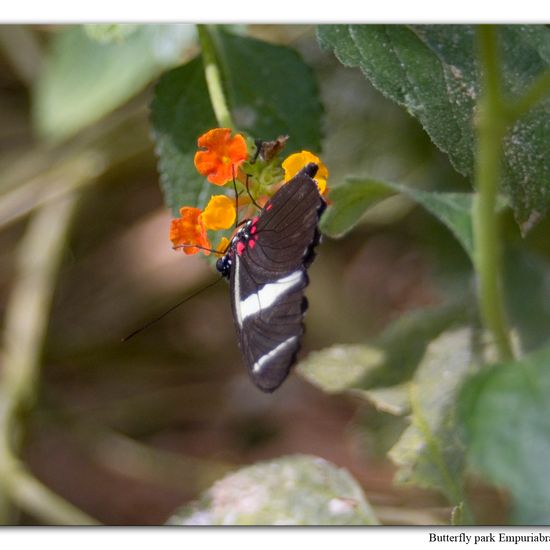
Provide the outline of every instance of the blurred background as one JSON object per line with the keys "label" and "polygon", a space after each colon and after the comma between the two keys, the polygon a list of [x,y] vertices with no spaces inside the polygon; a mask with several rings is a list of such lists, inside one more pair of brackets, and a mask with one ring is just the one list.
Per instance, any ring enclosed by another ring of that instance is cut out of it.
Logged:
{"label": "blurred background", "polygon": [[[0,26],[0,314],[3,321],[3,363],[17,359],[35,366],[25,385],[29,392],[28,407],[19,417],[18,447],[24,462],[36,478],[98,521],[108,524],[151,525],[165,522],[177,507],[194,499],[220,477],[239,466],[294,453],[314,454],[348,469],[360,483],[382,522],[393,524],[430,524],[448,521],[449,509],[438,494],[393,485],[394,467],[385,454],[405,426],[405,421],[378,411],[353,396],[325,394],[294,373],[274,395],[264,395],[251,384],[241,361],[234,331],[227,285],[223,282],[197,296],[131,341],[121,344],[121,338],[216,277],[207,262],[172,251],[168,233],[171,215],[163,203],[148,116],[154,83],[164,68],[152,68],[116,105],[72,130],[61,132],[63,122],[94,107],[81,101],[87,93],[98,95],[93,83],[71,82],[71,67],[62,67],[68,96],[63,102],[51,100],[52,58],[72,46],[58,37],[67,30],[59,26]],[[471,286],[469,263],[459,244],[436,220],[400,196],[385,201],[368,214],[357,229],[341,240],[324,239],[310,273],[306,336],[302,356],[337,343],[365,343],[379,336],[392,322],[414,310],[442,305],[456,289]],[[325,109],[323,159],[330,172],[329,185],[336,186],[349,174],[374,176],[427,189],[470,190],[469,184],[455,172],[412,117],[376,92],[358,71],[344,68],[330,53],[320,50],[313,26],[244,26],[239,32],[296,48],[316,73]],[[477,486],[477,503],[487,523],[499,522],[501,511],[493,493]],[[196,54],[196,46],[184,47],[165,64],[172,67]],[[24,524],[41,523],[34,515],[11,512],[11,522]],[[90,48],[102,47],[90,37]],[[106,99],[119,92],[106,89]]]}

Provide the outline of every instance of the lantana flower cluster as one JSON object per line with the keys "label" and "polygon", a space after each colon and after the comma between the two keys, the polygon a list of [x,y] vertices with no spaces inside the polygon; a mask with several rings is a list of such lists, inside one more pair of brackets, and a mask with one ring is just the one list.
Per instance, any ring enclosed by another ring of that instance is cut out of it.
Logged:
{"label": "lantana flower cluster", "polygon": [[305,166],[312,161],[320,167],[315,178],[321,194],[327,194],[328,170],[318,157],[308,151],[291,154],[279,166],[277,153],[284,145],[287,137],[281,137],[275,142],[270,142],[272,153],[262,155],[261,142],[253,143],[237,132],[234,136],[229,128],[214,128],[201,135],[198,140],[198,149],[194,158],[195,168],[211,183],[220,187],[236,187],[239,197],[231,197],[225,194],[213,195],[203,210],[192,206],[183,206],[180,210],[180,217],[172,220],[170,230],[170,236],[174,249],[180,250],[189,255],[202,252],[208,256],[212,251],[221,256],[228,249],[229,241],[226,237],[222,237],[214,250],[208,236],[208,231],[217,231],[226,230],[236,225],[237,207],[255,208],[254,203],[261,206],[283,185],[291,179]]}

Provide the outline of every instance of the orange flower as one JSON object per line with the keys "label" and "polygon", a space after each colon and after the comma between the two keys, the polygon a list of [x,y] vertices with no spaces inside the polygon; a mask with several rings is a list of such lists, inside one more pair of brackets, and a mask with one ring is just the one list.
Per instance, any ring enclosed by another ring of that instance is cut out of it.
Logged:
{"label": "orange flower", "polygon": [[[201,209],[190,207],[184,207],[180,209],[181,218],[172,219],[170,230],[170,239],[175,247],[181,247],[184,253],[190,255],[198,253],[201,249],[194,246],[181,246],[184,245],[195,245],[207,248],[211,248],[206,232],[201,220]],[[207,256],[209,251],[204,251]]]}
{"label": "orange flower", "polygon": [[247,157],[248,155],[246,143],[244,137],[238,133],[231,139],[231,130],[228,128],[215,128],[200,136],[198,140],[198,146],[206,150],[196,152],[194,159],[195,166],[201,175],[208,177],[208,181],[217,185],[223,185],[232,179],[233,175],[233,170],[236,174],[238,168]]}
{"label": "orange flower", "polygon": [[233,201],[228,197],[224,195],[213,195],[200,217],[205,228],[211,230],[218,230],[227,229],[232,226],[235,221],[236,215],[235,207]]}
{"label": "orange flower", "polygon": [[324,194],[327,188],[327,180],[329,175],[327,167],[324,164],[318,157],[308,151],[301,151],[301,153],[295,153],[286,158],[282,165],[285,172],[285,182],[289,181],[292,178],[304,167],[309,163],[314,163],[318,165],[319,169],[314,179],[316,180],[320,193]]}

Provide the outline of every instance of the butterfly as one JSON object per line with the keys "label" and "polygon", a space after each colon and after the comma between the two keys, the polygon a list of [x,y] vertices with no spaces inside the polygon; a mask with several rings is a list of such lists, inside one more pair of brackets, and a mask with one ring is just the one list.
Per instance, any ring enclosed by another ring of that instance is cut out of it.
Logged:
{"label": "butterfly", "polygon": [[287,377],[299,351],[304,330],[303,317],[308,305],[303,292],[309,282],[307,271],[315,256],[314,249],[320,242],[319,220],[327,204],[320,194],[314,177],[318,169],[316,164],[310,163],[277,191],[265,205],[259,214],[245,223],[233,237],[225,254],[217,261],[216,268],[229,281],[233,316],[240,348],[248,371],[255,385],[264,392],[274,392]]}

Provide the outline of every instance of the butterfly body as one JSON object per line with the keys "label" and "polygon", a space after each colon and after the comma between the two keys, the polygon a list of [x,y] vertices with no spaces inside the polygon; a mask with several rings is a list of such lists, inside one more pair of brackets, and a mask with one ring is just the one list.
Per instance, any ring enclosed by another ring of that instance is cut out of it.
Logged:
{"label": "butterfly body", "polygon": [[319,193],[314,177],[317,171],[317,164],[310,163],[278,190],[276,194],[268,201],[259,215],[246,222],[233,238],[227,252],[217,263],[217,270],[230,281],[232,310],[240,347],[251,378],[262,391],[271,392],[278,388],[286,378],[299,350],[304,329],[303,316],[307,308],[304,290],[308,283],[307,269],[314,258],[314,248],[319,242],[318,221],[327,204]]}

